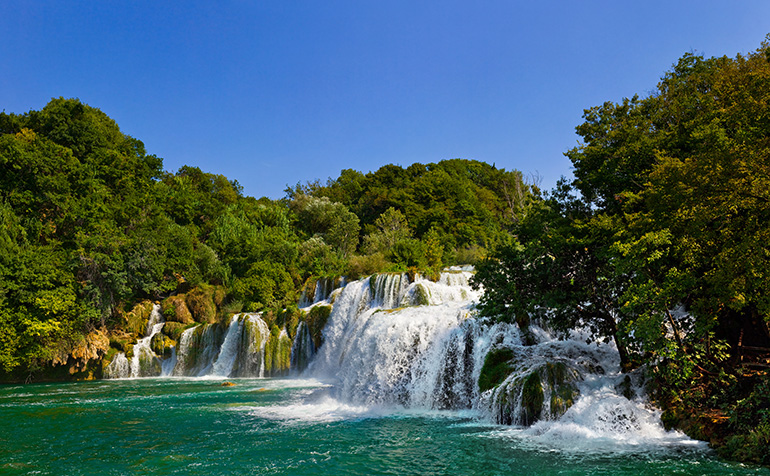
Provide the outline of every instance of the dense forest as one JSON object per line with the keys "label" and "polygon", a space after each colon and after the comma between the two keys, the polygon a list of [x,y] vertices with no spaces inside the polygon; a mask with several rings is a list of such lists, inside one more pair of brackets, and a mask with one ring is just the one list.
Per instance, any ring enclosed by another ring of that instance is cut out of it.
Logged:
{"label": "dense forest", "polygon": [[172,174],[162,169],[162,159],[147,154],[141,142],[120,132],[116,123],[99,110],[74,99],[59,98],[40,110],[21,114],[0,113],[0,214],[3,226],[0,231],[0,371],[17,377],[34,374],[53,364],[64,364],[72,355],[95,357],[107,344],[121,348],[121,333],[131,326],[130,313],[137,303],[187,292],[189,306],[191,288],[214,300],[221,311],[218,317],[191,309],[193,317],[209,321],[232,312],[295,309],[303,287],[310,278],[341,276],[355,277],[379,272],[417,270],[433,274],[446,265],[475,262],[488,249],[505,241],[533,195],[518,172],[508,172],[483,163],[458,159],[404,168],[390,165],[368,174],[347,170],[324,186],[314,183],[287,188],[287,196],[280,200],[246,198],[237,182],[187,166]]}
{"label": "dense forest", "polygon": [[583,123],[576,127],[583,144],[565,153],[574,166],[575,180],[563,182],[542,201],[537,201],[514,227],[516,239],[499,247],[478,266],[476,278],[487,289],[480,306],[483,314],[524,326],[535,317],[564,332],[577,326],[588,326],[597,338],[615,340],[626,370],[646,364],[652,376],[652,394],[664,410],[663,422],[685,428],[690,435],[716,443],[729,456],[770,464],[770,332],[770,46],[765,42],[757,52],[734,58],[705,58],[691,54],[684,55],[647,98],[634,97],[618,103],[608,102],[585,111]]}
{"label": "dense forest", "polygon": [[480,162],[460,159],[407,166],[388,165],[370,173],[343,169],[338,178],[287,187],[284,199],[245,197],[238,182],[187,165],[175,172],[164,171],[162,159],[147,153],[141,141],[124,134],[108,115],[75,99],[54,99],[41,110],[0,116],[0,382],[61,376],[51,370],[76,361],[98,360],[136,336],[137,305],[162,300],[171,317],[182,306],[188,314],[179,324],[221,321],[237,311],[263,311],[280,317],[293,314],[304,287],[320,277],[354,277],[393,271],[434,275],[446,265],[475,264],[475,282],[485,290],[478,312],[491,322],[516,322],[525,333],[531,320],[565,333],[577,326],[589,327],[596,339],[615,341],[625,370],[646,369],[665,424],[685,429],[691,436],[712,441],[731,457],[770,464],[770,381],[767,376],[770,334],[770,46],[766,43],[746,56],[708,58],[687,54],[664,75],[653,94],[589,108],[577,130],[583,143],[565,153],[574,166],[574,180],[563,179],[553,191],[543,192],[519,173]]}

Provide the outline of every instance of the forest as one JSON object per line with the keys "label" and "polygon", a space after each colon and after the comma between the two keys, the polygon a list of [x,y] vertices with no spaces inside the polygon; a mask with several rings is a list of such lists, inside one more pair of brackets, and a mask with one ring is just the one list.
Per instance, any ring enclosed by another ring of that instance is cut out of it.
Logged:
{"label": "forest", "polygon": [[434,274],[448,264],[474,263],[488,250],[508,239],[512,225],[533,196],[519,172],[508,172],[483,163],[458,159],[404,168],[392,164],[367,174],[345,169],[338,179],[288,188],[285,199],[275,200],[243,196],[239,183],[186,165],[173,174],[163,170],[161,158],[147,154],[141,141],[121,133],[117,124],[102,112],[75,99],[58,98],[39,111],[22,114],[0,114],[0,158],[2,165],[0,208],[3,225],[0,234],[0,368],[9,375],[32,373],[68,359],[96,329],[106,331],[107,337],[127,326],[126,315],[143,299],[157,300],[191,289],[216,287],[219,304],[225,312],[276,310],[296,306],[305,282],[311,278],[345,276],[353,278],[378,272],[416,270]]}
{"label": "forest", "polygon": [[[435,275],[446,265],[475,264],[475,284],[486,290],[477,311],[490,322],[516,322],[525,333],[532,319],[564,334],[579,326],[589,328],[596,339],[615,342],[625,370],[648,369],[651,396],[663,410],[664,423],[711,442],[727,457],[770,464],[770,332],[770,45],[764,42],[757,51],[733,58],[684,55],[646,98],[637,96],[588,108],[576,129],[582,144],[564,153],[573,165],[574,179],[563,179],[554,190],[541,191],[536,180],[479,161],[456,159],[407,166],[387,165],[371,173],[344,169],[337,178],[290,186],[281,200],[244,196],[238,182],[188,165],[173,173],[163,170],[163,160],[147,152],[141,141],[124,134],[107,114],[76,99],[54,98],[41,111],[0,114],[0,381],[26,381],[74,359],[99,359],[109,348],[122,348],[136,304],[186,294],[192,312],[215,320],[240,311],[281,313],[295,308],[306,283],[322,277],[357,277],[395,271]],[[189,300],[197,293],[216,304],[216,310],[196,310]]]}

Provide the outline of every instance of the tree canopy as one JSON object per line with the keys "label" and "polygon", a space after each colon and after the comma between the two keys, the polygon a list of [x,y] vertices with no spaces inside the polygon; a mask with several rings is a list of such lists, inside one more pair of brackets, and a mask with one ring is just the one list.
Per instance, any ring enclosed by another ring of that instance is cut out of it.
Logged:
{"label": "tree canopy", "polygon": [[224,288],[229,308],[250,310],[279,309],[297,304],[304,281],[312,276],[358,275],[410,267],[435,270],[459,260],[475,259],[483,248],[504,238],[508,226],[518,217],[529,191],[518,172],[507,172],[480,162],[457,160],[407,167],[388,165],[368,175],[348,170],[322,188],[318,183],[297,187],[283,200],[245,197],[238,182],[187,165],[174,172],[163,171],[161,159],[146,152],[142,142],[122,133],[117,124],[104,113],[75,99],[55,98],[41,110],[20,114],[0,113],[0,371],[40,368],[66,352],[86,334],[98,329],[121,329],[123,317],[139,300],[163,298],[196,286],[212,284]]}
{"label": "tree canopy", "polygon": [[[522,321],[521,314],[540,316],[561,330],[579,324],[591,328],[596,336],[614,338],[627,369],[644,362],[650,363],[660,383],[659,398],[675,407],[678,402],[688,408],[727,408],[737,398],[758,402],[751,359],[740,367],[740,356],[745,348],[770,348],[770,272],[770,45],[766,42],[756,51],[745,56],[709,58],[686,53],[663,77],[653,93],[587,109],[577,131],[583,142],[565,154],[573,162],[575,179],[565,183],[513,228],[517,239],[499,247],[479,267],[477,282],[487,290],[481,304],[482,312],[497,319]],[[755,414],[754,424],[770,426],[770,421]],[[754,430],[736,420],[737,431]],[[755,360],[753,369],[765,364]]]}

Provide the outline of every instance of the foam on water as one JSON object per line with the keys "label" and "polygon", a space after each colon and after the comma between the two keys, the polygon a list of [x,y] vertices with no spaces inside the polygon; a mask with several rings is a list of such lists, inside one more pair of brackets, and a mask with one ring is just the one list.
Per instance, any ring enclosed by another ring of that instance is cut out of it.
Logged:
{"label": "foam on water", "polygon": [[[578,330],[562,341],[534,322],[526,335],[533,345],[524,345],[522,331],[514,324],[485,325],[475,317],[475,306],[482,293],[469,287],[470,269],[456,269],[441,274],[437,282],[404,274],[384,274],[348,283],[334,290],[333,280],[319,280],[305,305],[334,304],[323,334],[324,344],[316,350],[305,322],[298,325],[292,344],[285,329],[280,330],[279,345],[291,345],[291,366],[295,376],[307,366],[301,376],[315,379],[260,380],[252,391],[275,391],[296,386],[290,397],[275,403],[245,408],[251,416],[293,424],[304,422],[329,422],[409,414],[474,416],[482,426],[496,422],[513,423],[514,427],[497,427],[491,434],[525,440],[530,444],[579,451],[596,451],[696,444],[680,433],[664,431],[658,412],[646,402],[642,388],[636,388],[630,399],[620,394],[621,383],[627,378],[620,370],[618,354],[613,344],[586,344],[589,336]],[[271,376],[265,353],[271,330],[259,314],[234,315],[226,328],[208,323],[184,331],[169,358],[161,363],[155,375],[212,379]],[[134,360],[119,354],[110,365],[111,375],[124,377],[146,375],[138,363],[156,362],[149,344],[164,324],[155,308],[145,336],[134,348]],[[483,363],[490,349],[509,349],[513,354],[511,375],[499,386],[480,394],[477,385]],[[534,420],[522,420],[523,381],[538,373],[545,399],[532,427],[521,426]],[[559,384],[549,374],[557,365],[566,376],[566,382],[575,388],[574,404],[561,407],[550,405]],[[633,384],[639,387],[642,378],[635,378]]]}
{"label": "foam on water", "polygon": [[[474,318],[474,308],[480,294],[468,285],[469,271],[443,273],[437,283],[419,278],[406,285],[404,275],[382,275],[348,284],[337,297],[324,334],[325,342],[306,373],[332,385],[322,403],[293,403],[288,410],[271,410],[275,416],[305,411],[320,418],[358,417],[368,411],[377,413],[407,410],[475,410],[482,420],[495,422],[494,412],[512,412],[514,425],[522,409],[521,394],[523,380],[534,373],[540,373],[544,396],[542,413],[531,427],[516,426],[508,432],[539,444],[595,451],[607,448],[690,444],[690,440],[680,433],[666,431],[661,424],[659,413],[646,402],[643,390],[637,387],[629,400],[619,390],[626,376],[621,373],[618,353],[612,343],[588,344],[589,336],[581,330],[573,331],[568,339],[558,339],[545,328],[533,324],[528,330],[536,345],[524,345],[518,326],[509,324],[483,325]],[[502,385],[479,396],[476,384],[486,355],[492,347],[512,349],[516,368]],[[560,365],[577,394],[574,404],[565,411],[552,413],[551,398],[555,398],[546,374],[555,366]],[[426,297],[429,305],[408,305],[424,302]]]}
{"label": "foam on water", "polygon": [[382,413],[375,410],[371,407],[341,402],[326,394],[314,402],[294,402],[258,407],[248,407],[248,414],[254,417],[277,421],[289,425],[327,423],[382,416]]}

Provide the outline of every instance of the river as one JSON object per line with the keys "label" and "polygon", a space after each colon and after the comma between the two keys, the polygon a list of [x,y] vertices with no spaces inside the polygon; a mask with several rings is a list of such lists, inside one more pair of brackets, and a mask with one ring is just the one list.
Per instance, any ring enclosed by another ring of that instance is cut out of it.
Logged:
{"label": "river", "polygon": [[665,438],[607,439],[538,432],[531,428],[495,425],[471,411],[412,410],[396,406],[358,405],[336,401],[331,387],[313,379],[229,379],[235,386],[222,386],[223,378],[142,378],[91,382],[0,386],[0,475],[85,475],[422,475],[770,475],[770,470],[721,461],[704,444],[670,432]]}

